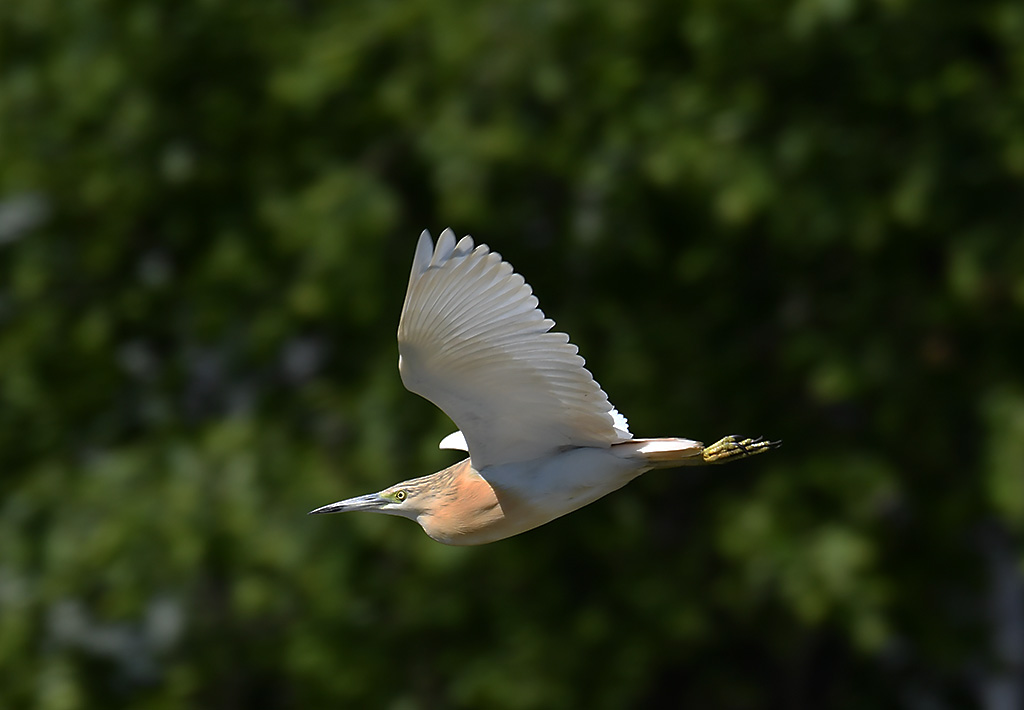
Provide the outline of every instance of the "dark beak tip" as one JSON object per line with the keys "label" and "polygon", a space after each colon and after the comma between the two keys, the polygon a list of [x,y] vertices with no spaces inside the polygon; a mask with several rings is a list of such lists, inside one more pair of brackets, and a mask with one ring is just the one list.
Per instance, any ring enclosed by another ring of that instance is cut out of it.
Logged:
{"label": "dark beak tip", "polygon": [[309,515],[329,514],[359,511],[375,511],[379,509],[381,500],[376,494],[370,494],[331,503],[309,511]]}

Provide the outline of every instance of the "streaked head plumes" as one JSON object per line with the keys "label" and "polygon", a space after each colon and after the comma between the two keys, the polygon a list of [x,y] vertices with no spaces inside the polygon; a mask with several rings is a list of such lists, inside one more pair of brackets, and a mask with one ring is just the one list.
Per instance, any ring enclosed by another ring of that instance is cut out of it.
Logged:
{"label": "streaked head plumes", "polygon": [[633,439],[625,419],[612,405],[565,334],[552,331],[554,322],[543,315],[529,285],[498,254],[466,237],[458,241],[450,230],[444,230],[435,246],[428,232],[423,232],[417,245],[398,331],[400,372],[404,386],[439,406],[460,429],[442,440],[441,447],[465,450],[470,457],[437,473],[319,508],[312,513],[361,511],[403,516],[417,521],[431,538],[449,544],[467,545],[491,542],[532,529],[602,497],[651,469],[729,461],[764,452],[778,445],[774,442],[728,436],[709,447],[683,438]]}

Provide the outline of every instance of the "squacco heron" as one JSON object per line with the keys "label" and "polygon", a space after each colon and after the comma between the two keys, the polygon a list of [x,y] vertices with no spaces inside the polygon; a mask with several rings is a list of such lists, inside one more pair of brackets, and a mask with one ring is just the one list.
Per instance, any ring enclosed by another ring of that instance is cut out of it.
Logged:
{"label": "squacco heron", "polygon": [[555,323],[543,314],[531,289],[501,256],[467,236],[457,242],[452,230],[444,230],[435,247],[428,232],[423,231],[417,245],[398,331],[400,377],[406,387],[440,407],[460,429],[440,441],[440,448],[467,451],[470,457],[434,474],[398,483],[381,491],[344,500],[313,510],[311,514],[369,511],[415,519],[432,539],[451,545],[475,545],[489,543],[527,531],[587,505],[652,469],[733,461],[773,449],[779,442],[728,436],[709,446],[684,438],[633,439],[624,417],[612,406],[566,334],[551,331]]}

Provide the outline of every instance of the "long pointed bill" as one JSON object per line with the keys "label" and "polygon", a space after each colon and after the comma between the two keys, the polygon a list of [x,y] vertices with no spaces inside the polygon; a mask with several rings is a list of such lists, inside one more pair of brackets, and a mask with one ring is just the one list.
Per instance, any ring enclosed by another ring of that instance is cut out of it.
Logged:
{"label": "long pointed bill", "polygon": [[327,505],[311,511],[309,515],[361,511],[382,512],[381,509],[388,501],[376,493],[373,493],[341,501]]}

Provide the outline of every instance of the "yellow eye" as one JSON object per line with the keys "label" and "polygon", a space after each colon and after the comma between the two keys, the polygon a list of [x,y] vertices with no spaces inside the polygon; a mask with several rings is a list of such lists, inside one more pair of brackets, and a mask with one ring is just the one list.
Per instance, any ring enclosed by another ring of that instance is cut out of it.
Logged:
{"label": "yellow eye", "polygon": [[399,490],[394,493],[394,499],[398,502],[403,502],[407,497],[407,492],[404,490]]}

